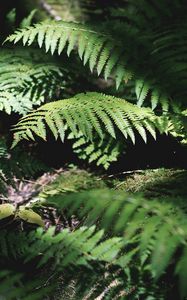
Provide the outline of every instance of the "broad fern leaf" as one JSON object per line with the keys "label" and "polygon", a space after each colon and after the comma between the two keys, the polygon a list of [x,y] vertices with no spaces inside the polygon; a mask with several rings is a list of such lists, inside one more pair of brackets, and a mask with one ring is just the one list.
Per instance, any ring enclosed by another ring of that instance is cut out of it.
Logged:
{"label": "broad fern leaf", "polygon": [[59,56],[66,47],[67,56],[69,56],[73,49],[77,48],[78,53],[84,65],[88,63],[91,71],[95,68],[99,76],[103,72],[106,80],[111,74],[117,74],[116,83],[118,88],[124,78],[131,78],[130,71],[125,65],[126,59],[125,52],[120,41],[117,43],[109,33],[101,32],[89,27],[88,25],[83,25],[75,23],[65,22],[60,21],[56,22],[52,21],[45,21],[45,22],[16,31],[14,34],[7,38],[7,41],[16,43],[22,39],[24,45],[31,45],[36,40],[37,40],[39,47],[45,46],[46,52],[51,51],[52,55],[57,49]]}
{"label": "broad fern leaf", "polygon": [[13,130],[15,143],[19,142],[22,139],[33,140],[33,133],[45,140],[46,138],[46,125],[48,125],[55,137],[61,136],[62,142],[64,138],[64,132],[69,128],[75,136],[78,136],[80,130],[88,140],[92,141],[95,133],[97,133],[101,139],[103,139],[105,131],[114,138],[116,137],[116,128],[127,138],[129,137],[134,144],[135,140],[134,135],[137,130],[146,143],[146,130],[155,137],[155,130],[154,126],[155,122],[155,116],[150,109],[144,108],[140,108],[135,105],[129,103],[125,100],[97,93],[88,93],[86,94],[78,94],[72,98],[46,104],[21,119]]}

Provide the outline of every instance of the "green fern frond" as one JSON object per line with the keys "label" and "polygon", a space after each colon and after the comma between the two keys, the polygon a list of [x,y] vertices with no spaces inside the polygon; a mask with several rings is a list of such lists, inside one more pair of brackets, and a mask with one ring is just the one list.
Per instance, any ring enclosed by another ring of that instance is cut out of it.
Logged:
{"label": "green fern frond", "polygon": [[77,136],[74,136],[72,132],[68,135],[68,139],[72,139],[73,141],[73,151],[77,154],[79,158],[84,160],[88,160],[89,163],[96,163],[97,166],[101,166],[105,169],[108,169],[110,167],[111,163],[117,161],[118,157],[123,153],[124,148],[124,144],[119,140],[119,141],[107,135],[104,135],[103,139],[99,139],[97,135],[94,137],[92,142],[90,141],[80,132]]}
{"label": "green fern frond", "polygon": [[23,274],[19,272],[15,272],[6,270],[1,270],[0,275],[0,296],[2,299],[9,300],[21,299],[26,300],[39,300],[47,296],[49,292],[52,288],[51,287],[47,287],[43,290],[42,286],[45,282],[40,279],[41,280],[36,280],[35,278],[32,282],[28,280],[26,274]]}
{"label": "green fern frond", "polygon": [[0,141],[0,178],[1,176],[3,180],[10,183],[13,177],[19,178],[23,178],[23,176],[29,178],[34,176],[42,172],[43,171],[47,171],[48,167],[41,161],[35,157],[34,152],[33,154],[31,149],[30,153],[29,153],[24,150],[23,147],[18,147],[10,151],[7,146],[6,141],[3,137]]}
{"label": "green fern frond", "polygon": [[56,97],[56,94],[59,87],[62,88],[63,82],[65,85],[65,80],[62,71],[55,61],[48,56],[44,56],[37,50],[33,50],[25,51],[19,48],[14,50],[10,49],[1,49],[0,52],[0,110],[4,110],[8,115],[13,111],[23,115],[32,110],[34,106],[40,105],[44,100]]}
{"label": "green fern frond", "polygon": [[156,132],[154,124],[155,124],[155,116],[149,108],[140,108],[135,105],[129,103],[125,100],[97,93],[88,93],[86,94],[78,94],[72,98],[46,104],[35,111],[22,118],[14,128],[14,144],[18,143],[21,139],[34,140],[33,134],[38,136],[45,140],[47,135],[46,126],[47,125],[56,139],[59,135],[63,142],[65,133],[68,127],[76,137],[79,131],[89,140],[92,141],[95,133],[103,140],[104,132],[106,132],[114,138],[117,136],[115,132],[117,128],[127,139],[129,137],[135,144],[135,132],[138,132],[145,142],[147,138],[146,129],[155,139]]}
{"label": "green fern frond", "polygon": [[[110,238],[106,238],[104,235],[104,230],[95,231],[95,226],[87,227],[84,226],[71,232],[67,229],[65,229],[61,232],[55,235],[55,228],[52,227],[46,231],[44,231],[40,228],[27,234],[23,232],[20,232],[16,235],[10,232],[7,236],[7,231],[2,231],[2,241],[0,246],[3,250],[2,254],[4,258],[11,257],[18,259],[22,259],[26,263],[32,262],[37,256],[37,265],[38,269],[48,267],[53,276],[58,274],[62,274],[63,278],[68,278],[67,271],[68,271],[70,275],[74,274],[74,280],[79,279],[79,275],[80,273],[82,278],[82,272],[89,275],[89,281],[93,283],[90,291],[92,295],[96,294],[99,296],[109,285],[108,295],[109,299],[118,292],[127,291],[130,286],[133,287],[133,277],[131,283],[128,277],[129,268],[129,264],[138,250],[136,247],[132,250],[128,252],[125,251],[123,238],[114,236]],[[93,289],[94,285],[99,286],[95,274],[103,275],[105,273],[102,284],[96,291]],[[84,288],[84,293],[88,291],[84,282],[82,279],[82,283],[77,281],[77,285],[81,284]],[[131,263],[131,267],[136,269],[136,265]],[[111,287],[109,283],[114,281],[116,282]],[[109,274],[113,268],[113,277]],[[138,288],[136,288],[135,296],[138,294]],[[75,278],[77,268],[79,271]],[[141,283],[138,284],[141,291]],[[108,280],[105,280],[106,276]]]}
{"label": "green fern frond", "polygon": [[[75,23],[49,21],[17,31],[16,33],[7,38],[7,40],[16,43],[22,39],[24,45],[32,45],[36,40],[40,47],[45,46],[46,52],[50,50],[52,54],[57,50],[59,55],[64,49],[69,56],[73,49],[77,49],[77,51],[84,64],[89,64],[90,70],[97,70],[98,75],[103,74],[106,80],[109,76],[115,76],[117,88],[122,83],[132,78],[132,74],[136,81],[135,88],[139,105],[143,104],[147,94],[153,94],[151,102],[154,109],[160,102],[164,110],[168,110],[168,103],[186,100],[186,63],[187,59],[186,54],[186,47],[183,43],[187,35],[185,18],[181,18],[181,15],[185,17],[186,7],[182,4],[172,4],[168,9],[170,10],[164,16],[162,11],[166,11],[165,5],[161,5],[154,1],[150,4],[148,0],[143,0],[138,4],[133,0],[128,2],[123,26],[112,23],[105,24],[107,29],[101,31],[99,27],[94,28],[87,25],[82,25]],[[155,21],[150,28],[150,15]],[[175,19],[179,21],[173,23]]]}
{"label": "green fern frond", "polygon": [[[13,231],[1,230],[1,239],[0,248],[2,257],[16,260],[21,259],[25,264],[37,260],[37,264],[38,270],[48,268],[53,275],[62,273],[65,279],[67,273],[71,279],[72,273],[77,274],[76,270],[79,268],[79,272],[85,272],[89,271],[89,280],[92,281],[92,288],[97,282],[92,275],[93,270],[97,276],[103,272],[111,274],[113,269],[114,279],[121,281],[120,292],[122,287],[127,289],[131,283],[131,287],[136,286],[134,296],[130,294],[130,299],[136,299],[137,294],[149,296],[155,283],[152,280],[161,278],[167,270],[168,266],[174,266],[180,278],[180,282],[182,287],[186,276],[184,262],[185,257],[186,237],[187,229],[186,216],[172,205],[146,200],[139,197],[130,197],[118,192],[102,190],[71,194],[62,198],[61,194],[48,197],[42,205],[46,205],[55,206],[58,210],[66,212],[67,216],[76,216],[85,225],[71,232],[69,229],[64,229],[59,233],[55,234],[55,228],[51,227],[46,231],[40,228],[29,233],[18,231],[16,235]],[[142,290],[141,272],[145,272],[149,278],[149,290]],[[108,294],[109,299],[113,299],[112,288]],[[175,256],[177,249],[183,250],[179,255]],[[186,296],[185,289],[181,288],[181,293]],[[136,271],[137,276],[133,279],[133,271]],[[175,276],[170,271],[170,277]],[[114,292],[118,285],[114,285]],[[86,290],[81,276],[82,284]],[[165,299],[163,296],[158,299]],[[168,249],[167,244],[171,246]],[[109,274],[109,280],[112,280]]]}
{"label": "green fern frond", "polygon": [[187,110],[185,110],[178,114],[169,114],[168,118],[169,120],[168,124],[169,129],[169,133],[176,138],[178,138],[182,144],[186,145],[187,141]]}
{"label": "green fern frond", "polygon": [[[95,224],[109,232],[123,236],[123,240],[126,247],[132,249],[137,248],[136,252],[130,256],[130,261],[138,255],[144,267],[149,266],[152,276],[157,279],[165,273],[169,265],[174,264],[176,270],[179,270],[177,264],[182,257],[184,252],[180,254],[180,259],[175,256],[177,249],[185,249],[187,234],[187,227],[186,216],[178,209],[174,205],[145,200],[140,197],[128,196],[110,191],[103,191],[99,190],[76,194],[72,194],[67,196],[63,196],[63,200],[61,194],[49,197],[45,201],[47,205],[53,205],[62,211],[65,210],[68,212],[68,216],[75,215],[80,219],[84,220],[84,224],[88,226]],[[118,261],[121,267],[126,265],[126,259],[121,257]],[[183,282],[185,274],[183,269],[180,274],[182,283]],[[167,245],[165,242],[167,239]],[[125,254],[128,256],[128,252]]]}
{"label": "green fern frond", "polygon": [[[24,262],[24,266],[37,259],[36,265],[38,282],[41,278],[40,286],[35,290],[34,279],[32,275],[32,281],[28,282],[28,287],[33,286],[33,292],[36,292],[36,295],[40,295],[37,299],[43,299],[42,296],[47,294],[45,291],[51,288],[54,296],[54,286],[58,281],[58,276],[61,276],[61,289],[63,285],[63,291],[67,290],[69,283],[69,279],[74,282],[74,288],[73,299],[82,299],[83,296],[90,296],[93,300],[101,294],[107,295],[109,299],[113,299],[112,295],[120,295],[120,293],[125,291],[125,294],[131,294],[130,290],[133,286],[133,282],[130,281],[126,273],[123,269],[124,258],[122,237],[117,237],[105,238],[103,230],[96,231],[94,226],[90,227],[82,227],[72,232],[65,228],[61,233],[55,234],[55,228],[52,227],[46,231],[39,229],[28,233],[22,232],[12,233],[14,232],[1,231],[2,238],[0,245],[2,257],[12,259],[19,259]],[[45,271],[42,275],[41,269],[45,270],[48,267],[48,278],[46,278]],[[98,275],[103,277],[102,284],[98,282]],[[26,282],[22,290],[23,296],[27,287]],[[18,285],[16,292],[22,296]],[[34,299],[34,293],[32,298],[32,293],[28,299]],[[129,266],[125,266],[125,270],[129,270]],[[86,276],[88,280],[82,280]],[[10,283],[11,276],[8,277]],[[138,288],[137,290],[135,294],[138,294]],[[7,294],[9,297],[9,290]],[[4,287],[6,288],[5,282]]]}
{"label": "green fern frond", "polygon": [[88,63],[91,70],[96,69],[99,76],[103,72],[106,80],[111,74],[116,74],[116,79],[117,89],[125,77],[126,71],[127,70],[126,78],[131,78],[131,75],[125,64],[126,60],[123,48],[120,42],[116,42],[109,34],[104,33],[100,33],[93,29],[85,25],[81,25],[76,23],[61,22],[49,22],[45,22],[18,31],[14,34],[7,38],[7,40],[16,43],[20,40],[23,40],[23,45],[31,45],[36,40],[37,40],[39,47],[45,46],[46,52],[51,51],[51,55],[57,50],[60,55],[65,47],[68,57],[76,46],[79,56],[84,64]]}

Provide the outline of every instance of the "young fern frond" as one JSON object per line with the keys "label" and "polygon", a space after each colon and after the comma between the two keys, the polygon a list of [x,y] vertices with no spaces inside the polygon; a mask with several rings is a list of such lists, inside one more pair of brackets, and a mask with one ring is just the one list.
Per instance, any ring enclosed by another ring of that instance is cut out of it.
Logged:
{"label": "young fern frond", "polygon": [[147,138],[146,129],[155,139],[156,135],[156,130],[155,126],[156,122],[156,117],[149,108],[140,108],[122,99],[98,93],[90,92],[92,93],[78,94],[72,98],[46,104],[21,119],[13,130],[14,132],[14,145],[18,143],[21,139],[34,140],[33,134],[38,136],[45,140],[46,140],[46,127],[49,128],[56,139],[60,137],[63,142],[64,140],[65,133],[68,127],[76,137],[80,130],[84,136],[91,141],[96,133],[102,140],[106,132],[114,138],[116,138],[116,128],[123,134],[125,138],[130,138],[134,144],[135,142],[135,132],[138,132],[146,143]]}

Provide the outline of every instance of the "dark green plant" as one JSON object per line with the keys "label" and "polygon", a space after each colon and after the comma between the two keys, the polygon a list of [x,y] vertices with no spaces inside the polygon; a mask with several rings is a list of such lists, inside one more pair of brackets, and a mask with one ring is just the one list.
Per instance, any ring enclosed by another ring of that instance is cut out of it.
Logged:
{"label": "dark green plant", "polygon": [[[61,276],[64,282],[71,278],[74,282],[75,295],[73,299],[77,299],[75,293],[82,289],[82,299],[84,299],[83,295],[91,293],[90,299],[94,299],[104,292],[111,300],[112,294],[119,300],[121,292],[125,297],[130,289],[129,299],[138,299],[138,297],[157,299],[158,295],[162,300],[170,294],[170,289],[176,289],[178,284],[182,300],[186,293],[185,279],[186,273],[186,217],[181,210],[170,204],[164,204],[157,201],[149,201],[139,197],[128,196],[123,193],[101,190],[63,196],[61,193],[40,200],[44,206],[57,208],[60,213],[70,219],[74,224],[74,230],[64,229],[59,233],[55,233],[55,228],[51,227],[46,231],[40,228],[29,233],[20,231],[15,235],[14,231],[1,230],[1,257],[11,260],[20,260],[26,266],[30,264],[38,269],[38,279],[44,277],[48,287],[55,285],[57,277]],[[159,292],[158,287],[165,277],[169,269],[173,270],[168,281],[168,287]],[[98,276],[103,276],[104,272],[108,275],[101,285],[98,282]],[[82,273],[89,274],[89,279],[87,283],[81,280]],[[93,289],[98,283],[101,287],[97,290]],[[110,273],[112,269],[114,273],[112,277]],[[45,275],[46,267],[49,271]],[[109,286],[113,280],[113,285]],[[108,292],[104,291],[108,287]],[[91,286],[92,290],[88,291]]]}
{"label": "dark green plant", "polygon": [[[35,135],[47,141],[49,128],[55,138],[63,141],[66,133],[75,140],[74,149],[80,156],[108,168],[111,161],[116,160],[123,146],[123,137],[128,138],[135,144],[137,132],[146,141],[148,131],[155,139],[157,131],[169,133],[186,141],[186,75],[187,61],[185,40],[187,33],[186,13],[187,9],[184,0],[166,1],[162,2],[143,0],[139,1],[129,0],[120,9],[113,7],[111,11],[111,20],[98,25],[49,20],[19,29],[5,40],[10,47],[22,40],[24,47],[20,50],[15,46],[15,50],[4,48],[0,54],[0,97],[0,109],[9,114],[13,111],[23,115],[45,101],[42,106],[23,117],[13,128],[14,139],[13,146],[23,139],[35,142]],[[25,223],[21,223],[19,219],[8,220],[3,218],[0,247],[1,251],[0,261],[3,269],[15,269],[16,275],[3,273],[2,296],[8,299],[34,299],[35,295],[27,296],[25,290],[38,294],[35,299],[49,296],[47,292],[43,291],[46,286],[54,291],[55,285],[62,277],[62,286],[67,297],[74,299],[127,299],[184,299],[187,295],[186,285],[187,259],[186,240],[187,226],[185,213],[174,204],[160,202],[160,199],[149,201],[140,196],[129,196],[106,190],[92,191],[84,193],[73,193],[65,197],[60,189],[48,191],[36,195],[29,204],[45,221],[46,229],[34,228],[24,219]],[[75,61],[80,79],[82,70],[78,56],[85,67],[85,75],[91,70],[90,79],[94,84],[82,88],[81,94],[69,87],[62,93],[73,67],[67,67],[66,73],[61,67],[62,52]],[[105,94],[105,88],[101,88],[98,76],[109,83],[114,96]],[[45,52],[60,56],[57,61],[48,56]],[[21,277],[17,274],[17,264],[23,271]],[[129,103],[125,99],[125,86],[128,82],[127,93]],[[14,289],[9,289],[7,275]],[[2,150],[1,155],[6,160],[6,151]],[[27,275],[31,266],[33,277]],[[68,290],[73,281],[72,295]],[[41,285],[35,285],[35,280],[41,280]],[[116,21],[115,16],[120,16],[121,22]],[[4,265],[5,259],[9,261],[8,266]],[[55,18],[55,14],[50,14],[50,18]]]}

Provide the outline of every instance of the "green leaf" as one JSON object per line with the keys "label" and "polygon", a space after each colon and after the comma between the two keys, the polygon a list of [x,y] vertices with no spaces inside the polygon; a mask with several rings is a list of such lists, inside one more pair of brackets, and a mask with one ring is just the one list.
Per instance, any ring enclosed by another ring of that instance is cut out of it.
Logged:
{"label": "green leaf", "polygon": [[11,204],[1,204],[0,207],[0,219],[2,219],[6,218],[10,216],[13,216],[15,212],[15,207]]}
{"label": "green leaf", "polygon": [[39,214],[38,214],[31,209],[27,209],[24,207],[20,206],[20,207],[17,213],[16,214],[18,217],[25,221],[29,223],[36,224],[42,227],[46,226],[45,225],[44,222]]}

